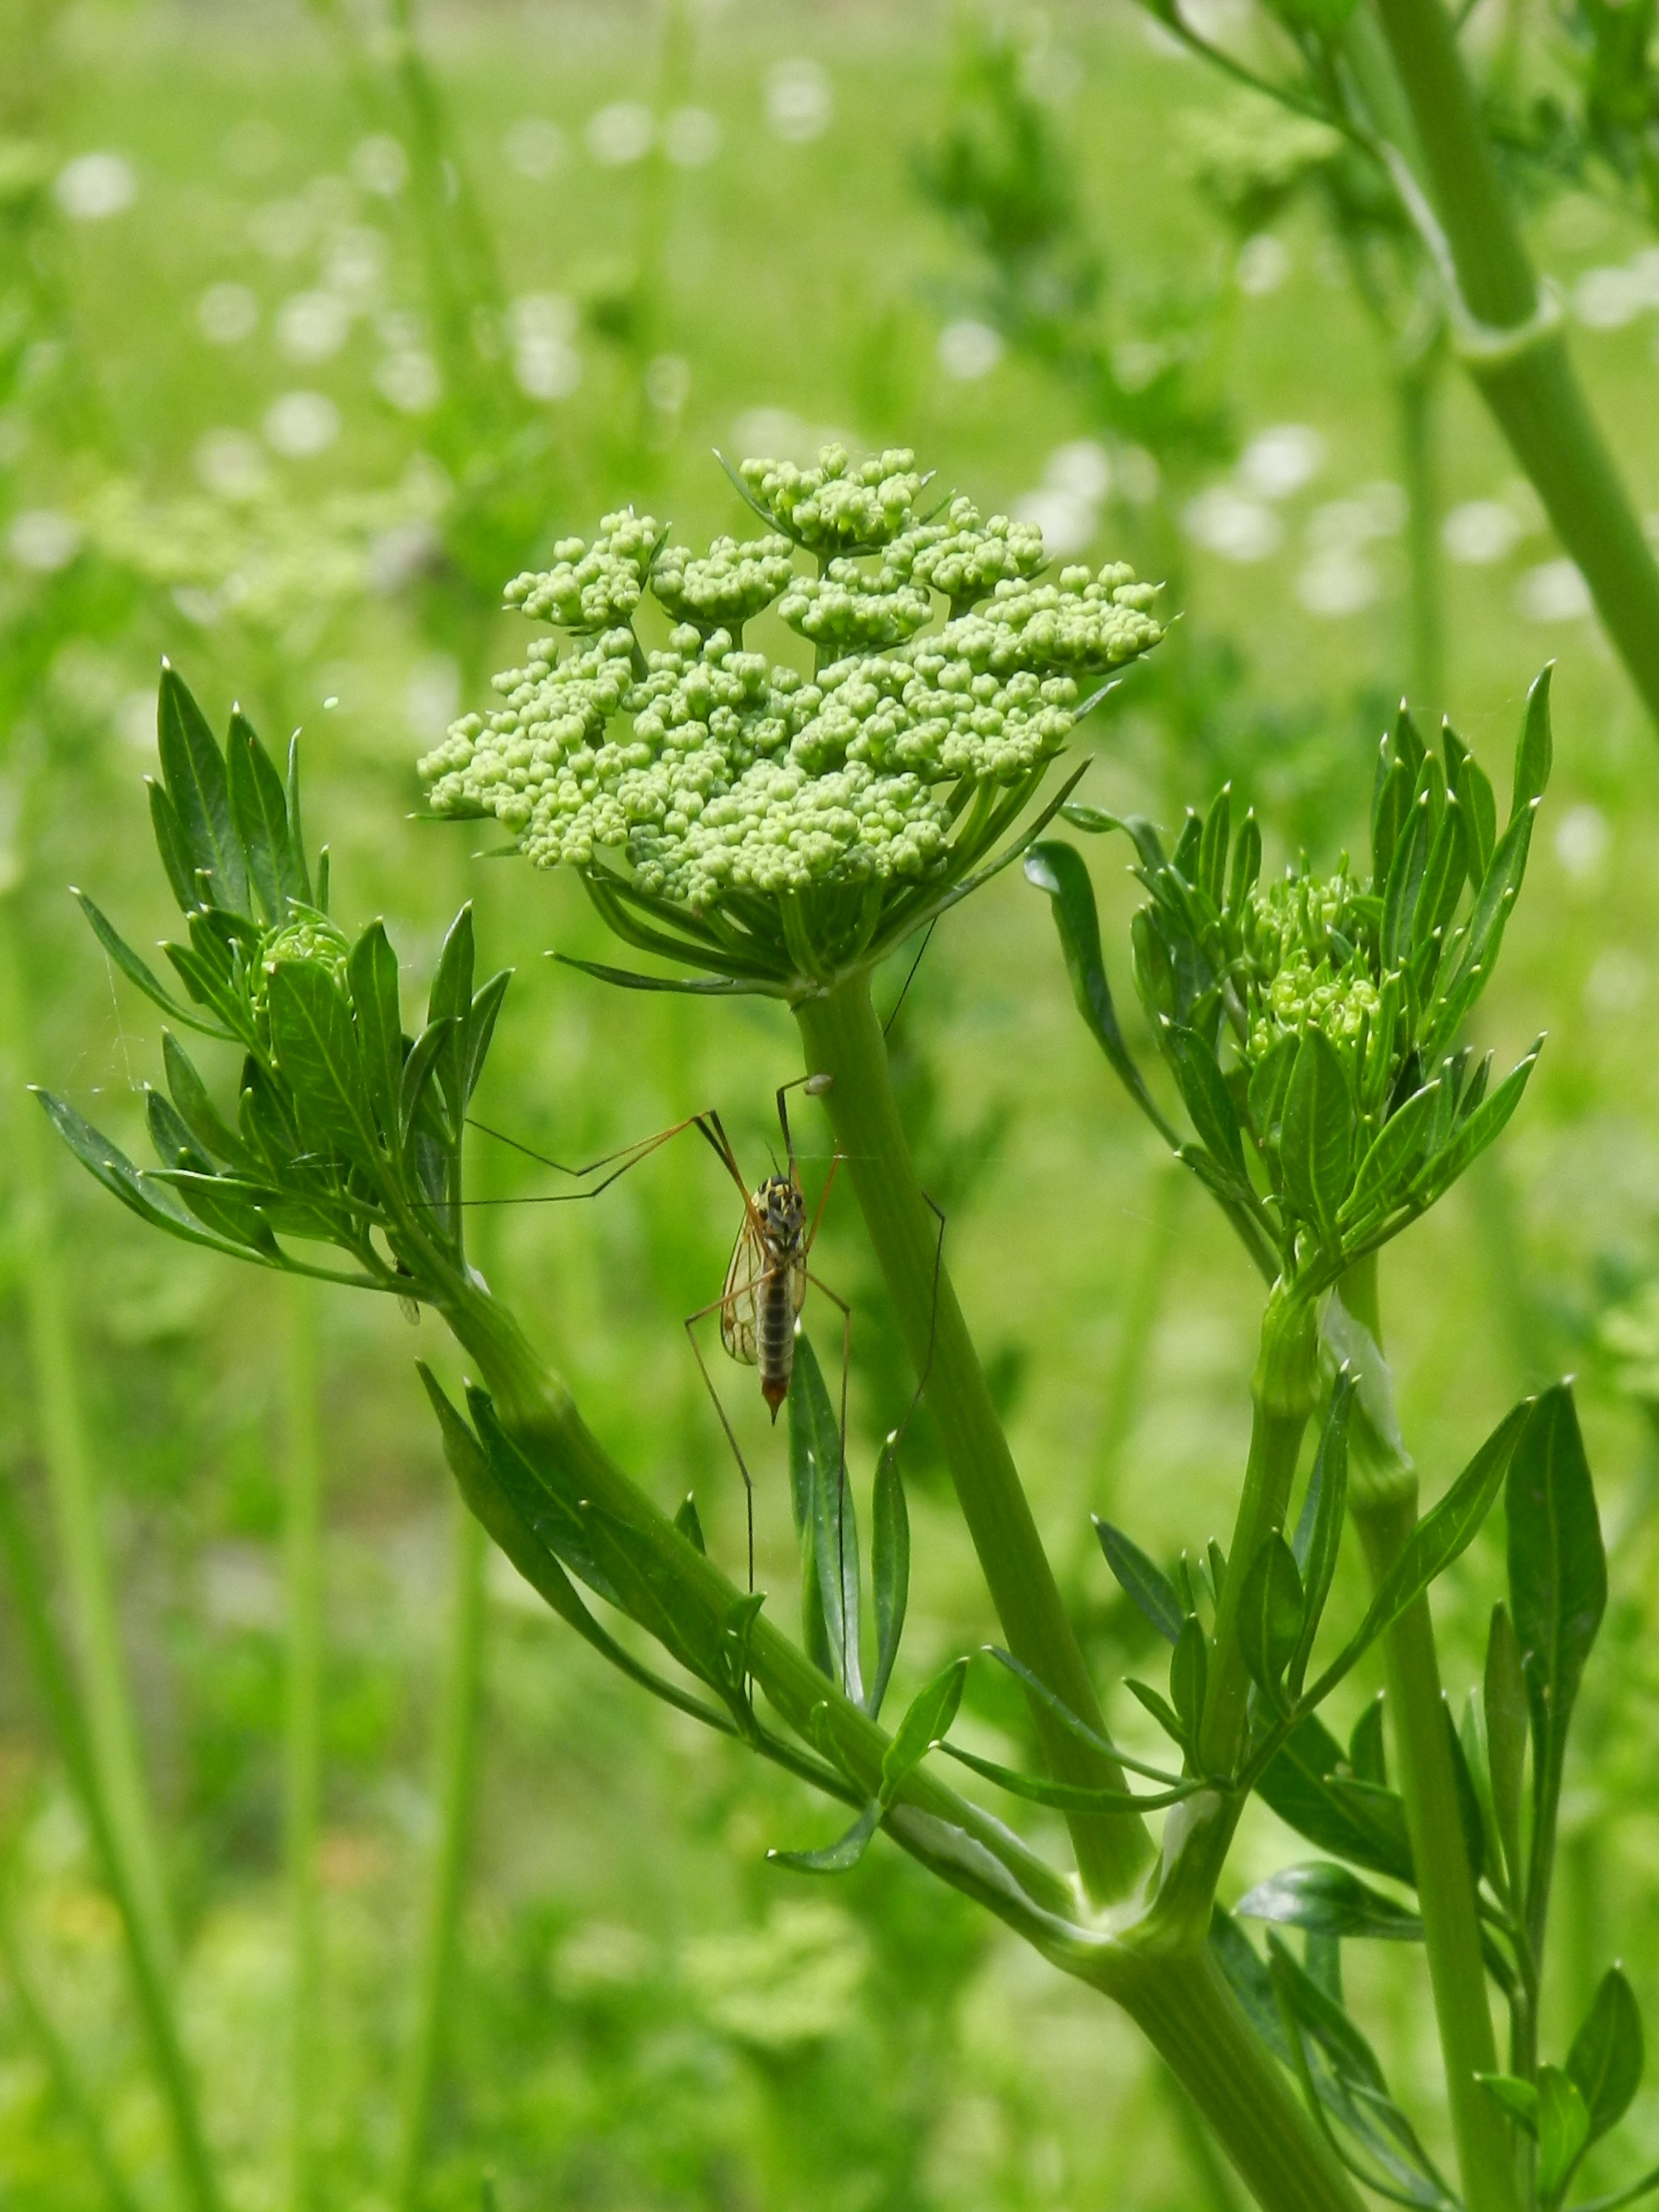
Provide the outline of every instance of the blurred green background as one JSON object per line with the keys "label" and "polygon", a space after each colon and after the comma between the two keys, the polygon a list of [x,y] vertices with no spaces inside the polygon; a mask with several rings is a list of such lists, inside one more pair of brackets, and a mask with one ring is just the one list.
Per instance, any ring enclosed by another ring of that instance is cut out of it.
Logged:
{"label": "blurred green background", "polygon": [[[293,1494],[303,1475],[312,1349],[323,1547],[319,1954],[300,1984],[315,2201],[334,2208],[393,2203],[425,1926],[445,1845],[459,1846],[459,1940],[435,2049],[421,2202],[505,2209],[1066,2207],[1151,2212],[1219,2202],[1177,2107],[1125,2025],[891,1853],[821,1887],[769,1869],[768,1845],[819,1842],[830,1817],[785,1781],[645,1701],[547,1617],[503,1561],[486,1569],[476,1644],[451,1632],[479,1557],[461,1530],[411,1359],[454,1360],[380,1303],[293,1291],[149,1237],[48,1148],[21,1085],[48,1082],[144,1157],[139,1086],[159,1067],[158,1023],[106,965],[64,891],[81,884],[145,945],[167,923],[140,777],[152,766],[157,658],[172,655],[217,725],[234,697],[271,742],[295,726],[348,927],[377,912],[422,991],[444,924],[474,900],[487,963],[516,967],[483,1118],[565,1161],[584,1160],[713,1103],[757,1174],[775,1085],[799,1072],[793,1025],[765,1000],[732,1007],[612,995],[543,956],[605,946],[575,882],[479,859],[477,831],[419,820],[415,760],[528,634],[497,611],[501,583],[630,498],[689,533],[739,528],[743,515],[709,450],[811,457],[822,438],[914,445],[942,485],[1044,523],[1052,543],[1168,578],[1182,625],[1097,720],[1086,797],[1170,823],[1231,775],[1280,858],[1358,839],[1384,714],[1412,679],[1399,410],[1383,350],[1336,238],[1312,205],[1228,223],[1200,179],[1219,116],[1247,136],[1231,94],[1126,3],[1007,15],[999,76],[981,19],[919,1],[644,0],[451,8],[406,20],[285,5],[6,2],[0,12],[0,828],[5,1125],[0,1439],[40,1551],[60,1591],[73,1587],[64,1470],[83,1465],[115,1596],[178,1954],[179,2006],[228,2202],[240,2212],[294,2203],[292,2055],[295,1986],[284,1777]],[[1563,2018],[1619,1953],[1650,2009],[1659,2002],[1659,1638],[1650,1596],[1659,1316],[1659,1088],[1652,1054],[1659,754],[1563,560],[1471,392],[1443,380],[1436,531],[1449,711],[1500,781],[1526,684],[1557,659],[1558,778],[1481,1041],[1512,1060],[1541,1027],[1550,1044],[1498,1161],[1391,1252],[1383,1270],[1407,1427],[1432,1495],[1520,1389],[1575,1369],[1608,1529],[1614,1590],[1567,1814],[1558,1960]],[[1247,1434],[1256,1287],[1198,1195],[1177,1184],[1074,1019],[1047,910],[1015,876],[939,931],[895,1031],[923,1176],[950,1212],[950,1254],[1040,1516],[1103,1685],[1143,1656],[1087,1515],[1106,1512],[1158,1555],[1222,1532]],[[100,1883],[7,1597],[0,1597],[0,2199],[21,2208],[109,2202],[44,2021],[64,2051],[141,2204],[176,2202],[167,2141]],[[587,1206],[481,1213],[477,1254],[570,1377],[589,1420],[671,1507],[693,1487],[713,1547],[742,1561],[742,1493],[679,1327],[718,1291],[736,1220],[718,1165],[691,1139]],[[1533,241],[1635,497],[1659,526],[1659,267],[1651,234],[1600,201],[1565,193],[1535,204]],[[990,1627],[970,1551],[920,1424],[908,1455],[917,1577],[902,1671],[913,1679]],[[819,1257],[825,1279],[854,1300],[854,1469],[865,1478],[908,1385],[848,1194],[833,1200]],[[1437,2140],[1426,1987],[1414,1953],[1357,1960],[1361,2002],[1396,2084]],[[795,1585],[781,1440],[722,1370],[759,1481],[759,1577],[787,1608]],[[1502,1532],[1486,1535],[1438,1590],[1454,1688],[1471,1680]],[[1006,223],[963,221],[945,148],[1010,117]],[[477,1650],[475,1786],[465,1832],[444,1823],[455,1655]],[[1024,1711],[988,1685],[970,1692],[971,1741],[1018,1756]],[[1258,1808],[1229,1880],[1242,1887],[1298,1848]],[[554,1187],[526,1160],[480,1140],[477,1173],[502,1199]],[[1128,916],[1127,849],[1091,847],[1108,915]],[[1636,2113],[1638,2142],[1659,2155],[1659,2087]],[[826,1130],[800,1115],[810,1183],[823,1171]]]}

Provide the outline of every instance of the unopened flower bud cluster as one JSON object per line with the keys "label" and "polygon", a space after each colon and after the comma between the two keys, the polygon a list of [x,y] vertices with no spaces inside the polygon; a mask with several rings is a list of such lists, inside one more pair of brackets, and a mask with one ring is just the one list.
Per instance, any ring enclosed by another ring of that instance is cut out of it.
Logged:
{"label": "unopened flower bud cluster", "polygon": [[[607,516],[593,545],[562,542],[554,569],[512,586],[508,602],[574,635],[563,659],[552,638],[533,644],[526,666],[494,679],[503,706],[490,716],[465,715],[422,766],[440,813],[495,815],[537,864],[589,866],[602,851],[628,860],[640,888],[700,908],[732,890],[769,892],[922,875],[938,862],[948,841],[951,786],[1015,781],[1063,747],[1074,726],[1080,678],[1105,673],[1158,642],[1152,592],[1122,567],[1066,568],[1056,583],[1041,583],[1041,533],[956,501],[939,523],[914,513],[923,481],[903,451],[854,467],[833,447],[813,470],[746,460],[741,479],[781,532],[748,544],[720,538],[702,556],[668,546],[652,517]],[[743,648],[743,627],[770,604],[816,650],[811,676]],[[676,622],[661,649],[647,650],[633,618],[647,591]],[[797,573],[789,539],[819,554],[821,574]],[[930,633],[935,590],[959,611]]]}
{"label": "unopened flower bud cluster", "polygon": [[1252,890],[1243,922],[1247,968],[1248,1060],[1259,1063],[1285,1036],[1298,1036],[1316,1026],[1340,1047],[1354,1045],[1366,1023],[1375,1024],[1381,1001],[1371,947],[1374,933],[1353,903],[1361,890],[1344,871],[1326,880],[1290,876]]}
{"label": "unopened flower bud cluster", "polygon": [[323,967],[337,984],[345,983],[350,944],[343,933],[329,917],[319,912],[306,910],[295,919],[264,932],[257,956],[246,970],[246,986],[256,1030],[265,1035],[270,979],[278,963],[291,961],[313,963]]}

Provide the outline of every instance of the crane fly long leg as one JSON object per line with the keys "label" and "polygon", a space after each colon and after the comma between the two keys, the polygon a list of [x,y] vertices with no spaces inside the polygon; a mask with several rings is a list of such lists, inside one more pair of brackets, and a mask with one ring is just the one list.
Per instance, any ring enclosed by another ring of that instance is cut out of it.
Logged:
{"label": "crane fly long leg", "polygon": [[501,1199],[472,1199],[461,1201],[469,1206],[535,1203],[568,1203],[597,1197],[644,1159],[690,1127],[702,1127],[707,1116],[699,1115],[688,1117],[665,1129],[605,1155],[581,1167],[572,1167],[542,1153],[520,1140],[469,1116],[469,1126],[536,1162],[578,1182],[609,1166],[613,1170],[597,1183],[580,1191],[540,1194]]}
{"label": "crane fly long leg", "polygon": [[755,1544],[754,1526],[754,1486],[739,1444],[696,1335],[695,1324],[724,1310],[749,1291],[749,1286],[728,1292],[685,1317],[683,1324],[707,1389],[744,1482],[747,1525],[748,1587],[752,1593],[754,1586]]}

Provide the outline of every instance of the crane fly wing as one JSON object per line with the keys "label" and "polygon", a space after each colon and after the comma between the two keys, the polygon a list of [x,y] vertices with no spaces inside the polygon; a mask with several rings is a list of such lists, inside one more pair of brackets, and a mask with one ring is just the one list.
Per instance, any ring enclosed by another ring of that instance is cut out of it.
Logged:
{"label": "crane fly wing", "polygon": [[807,1285],[807,1262],[805,1255],[795,1257],[790,1263],[793,1312],[798,1319],[805,1304]]}
{"label": "crane fly wing", "polygon": [[746,1364],[757,1364],[757,1301],[759,1286],[766,1270],[765,1249],[757,1221],[750,1208],[738,1235],[726,1274],[720,1306],[720,1330],[723,1346],[733,1359]]}

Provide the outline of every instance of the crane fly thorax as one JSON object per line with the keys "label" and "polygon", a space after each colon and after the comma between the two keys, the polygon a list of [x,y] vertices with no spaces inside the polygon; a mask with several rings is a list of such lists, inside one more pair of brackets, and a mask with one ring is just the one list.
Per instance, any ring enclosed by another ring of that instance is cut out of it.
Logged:
{"label": "crane fly thorax", "polygon": [[768,1248],[768,1257],[776,1265],[799,1256],[805,1224],[805,1204],[799,1182],[789,1176],[775,1175],[767,1177],[753,1195],[752,1204]]}

